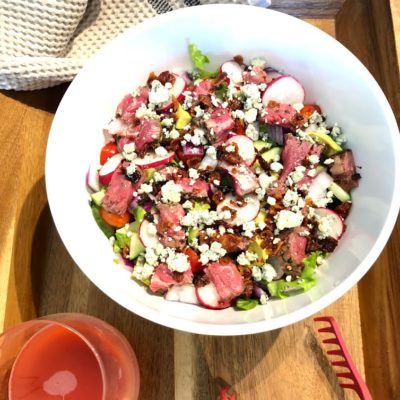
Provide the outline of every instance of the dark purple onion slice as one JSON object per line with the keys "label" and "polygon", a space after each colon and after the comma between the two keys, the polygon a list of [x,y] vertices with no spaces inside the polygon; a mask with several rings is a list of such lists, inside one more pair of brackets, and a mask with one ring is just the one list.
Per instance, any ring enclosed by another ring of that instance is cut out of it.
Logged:
{"label": "dark purple onion slice", "polygon": [[270,139],[272,140],[280,146],[283,146],[284,142],[284,134],[283,127],[278,125],[272,124],[268,124],[268,130]]}

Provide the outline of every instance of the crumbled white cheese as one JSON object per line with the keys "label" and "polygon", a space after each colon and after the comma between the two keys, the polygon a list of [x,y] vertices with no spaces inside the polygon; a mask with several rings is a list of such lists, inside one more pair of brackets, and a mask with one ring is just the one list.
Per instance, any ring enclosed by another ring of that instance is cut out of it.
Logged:
{"label": "crumbled white cheese", "polygon": [[301,165],[302,166],[298,166],[294,168],[296,169],[291,173],[290,172],[290,177],[292,180],[292,181],[296,183],[302,180],[306,169],[307,168]]}
{"label": "crumbled white cheese", "polygon": [[173,251],[169,251],[168,258],[167,256],[166,263],[167,265],[169,270],[179,272],[183,272],[187,271],[190,267],[190,264],[187,255],[183,253],[177,253]]}
{"label": "crumbled white cheese", "polygon": [[256,141],[259,139],[259,135],[258,124],[254,123],[249,123],[247,127],[245,132],[246,136],[247,136],[254,141]]}
{"label": "crumbled white cheese", "polygon": [[278,172],[283,169],[283,165],[281,163],[274,161],[275,162],[271,163],[270,167],[272,171],[277,172]]}
{"label": "crumbled white cheese", "polygon": [[171,131],[164,131],[164,134],[167,139],[169,138],[172,139],[176,139],[180,136],[179,131],[173,128]]}
{"label": "crumbled white cheese", "polygon": [[240,253],[237,259],[238,264],[243,266],[248,265],[257,260],[258,260],[258,257],[256,253],[249,251],[244,252]]}
{"label": "crumbled white cheese", "polygon": [[194,111],[196,112],[196,118],[199,118],[203,116],[204,114],[204,110],[202,109],[200,105],[196,105],[198,106],[194,107]]}
{"label": "crumbled white cheese", "polygon": [[261,188],[265,189],[269,188],[271,184],[275,181],[276,181],[276,178],[272,176],[270,176],[265,173],[261,173],[258,178],[259,183],[261,187]]}
{"label": "crumbled white cheese", "polygon": [[136,165],[133,163],[131,163],[127,168],[126,166],[126,171],[127,175],[133,175],[136,171]]}
{"label": "crumbled white cheese", "polygon": [[311,177],[315,177],[317,174],[317,173],[316,169],[310,169],[307,173],[307,175]]}
{"label": "crumbled white cheese", "polygon": [[172,118],[165,118],[161,121],[161,125],[167,127],[172,127],[174,122],[174,119]]}
{"label": "crumbled white cheese", "polygon": [[226,251],[219,242],[212,242],[210,247],[206,244],[203,244],[197,247],[200,253],[200,262],[204,265],[211,261],[217,261],[226,254]]}
{"label": "crumbled white cheese", "polygon": [[181,193],[183,190],[182,186],[178,184],[175,184],[174,181],[168,181],[161,187],[162,199],[163,202],[168,203],[166,202],[176,203],[180,202],[181,198]]}
{"label": "crumbled white cheese", "polygon": [[123,150],[126,153],[131,153],[135,151],[135,143],[133,142],[129,143],[128,143],[124,145]]}
{"label": "crumbled white cheese", "polygon": [[183,92],[184,100],[182,107],[186,110],[189,110],[187,109],[191,108],[193,100],[192,92],[188,91],[185,91]]}
{"label": "crumbled white cheese", "polygon": [[273,206],[274,205],[276,204],[276,199],[274,197],[270,196],[267,197],[267,202],[268,204]]}
{"label": "crumbled white cheese", "polygon": [[266,305],[268,303],[268,299],[269,299],[266,293],[262,293],[259,299],[261,305]]}
{"label": "crumbled white cheese", "polygon": [[261,268],[256,266],[253,266],[252,269],[252,276],[254,280],[258,282],[262,280],[262,275]]}
{"label": "crumbled white cheese", "polygon": [[303,109],[304,108],[304,104],[300,102],[296,103],[291,106],[298,112],[300,112],[302,108]]}
{"label": "crumbled white cheese", "polygon": [[160,81],[156,80],[153,80],[151,84],[151,89],[149,93],[149,102],[153,104],[158,105],[165,103],[170,99],[170,96],[169,89],[162,85]]}
{"label": "crumbled white cheese", "polygon": [[302,222],[304,217],[303,216],[300,212],[294,212],[287,210],[282,210],[277,213],[275,217],[276,221],[276,225],[278,230],[282,230],[286,228],[293,228],[301,225]]}
{"label": "crumbled white cheese", "polygon": [[246,84],[241,87],[241,91],[243,95],[250,99],[256,99],[260,98],[260,92],[256,84],[250,83],[251,84]]}
{"label": "crumbled white cheese", "polygon": [[262,276],[262,280],[264,280],[268,282],[270,282],[275,278],[277,277],[277,273],[271,264],[267,263],[261,267]]}
{"label": "crumbled white cheese", "polygon": [[316,111],[314,111],[312,115],[309,118],[309,122],[312,124],[319,124],[323,122],[323,118],[322,118],[321,114],[320,114]]}
{"label": "crumbled white cheese", "polygon": [[256,57],[252,59],[251,59],[250,63],[252,66],[256,66],[262,68],[260,69],[264,69],[266,66],[266,60],[264,58],[260,57]]}
{"label": "crumbled white cheese", "polygon": [[297,205],[297,204],[299,197],[298,193],[296,191],[288,190],[287,190],[284,196],[282,201],[284,206],[287,207],[291,207]]}
{"label": "crumbled white cheese", "polygon": [[319,159],[318,155],[314,154],[313,154],[309,156],[308,157],[308,161],[312,164],[317,164],[319,163]]}
{"label": "crumbled white cheese", "polygon": [[140,194],[147,193],[151,193],[153,189],[152,185],[144,183],[139,187],[138,192]]}
{"label": "crumbled white cheese", "polygon": [[168,153],[167,149],[166,149],[162,146],[160,146],[155,149],[155,151],[156,155],[160,157],[163,157],[167,155]]}
{"label": "crumbled white cheese", "polygon": [[231,114],[232,118],[243,119],[244,119],[244,112],[241,110],[235,110],[231,112]]}
{"label": "crumbled white cheese", "polygon": [[189,168],[188,173],[189,173],[189,177],[193,179],[198,179],[200,176],[197,170],[193,168]]}
{"label": "crumbled white cheese", "polygon": [[250,237],[250,238],[253,236],[254,232],[257,228],[255,223],[254,221],[250,221],[243,224],[243,236]]}
{"label": "crumbled white cheese", "polygon": [[212,159],[216,160],[217,158],[217,152],[215,147],[211,146],[209,146],[206,151],[206,155]]}
{"label": "crumbled white cheese", "polygon": [[143,104],[136,110],[135,114],[136,118],[153,119],[158,119],[161,117],[151,108],[145,107],[147,106]]}
{"label": "crumbled white cheese", "polygon": [[334,159],[330,158],[327,158],[324,162],[325,165],[329,165],[333,163],[334,163]]}
{"label": "crumbled white cheese", "polygon": [[226,152],[231,153],[229,152],[234,152],[235,150],[235,146],[231,145],[228,145],[225,149]]}
{"label": "crumbled white cheese", "polygon": [[157,182],[162,182],[166,180],[164,176],[162,175],[157,171],[156,171],[153,176],[154,181]]}
{"label": "crumbled white cheese", "polygon": [[247,123],[252,123],[256,121],[257,117],[257,109],[253,108],[251,108],[244,112],[244,118]]}

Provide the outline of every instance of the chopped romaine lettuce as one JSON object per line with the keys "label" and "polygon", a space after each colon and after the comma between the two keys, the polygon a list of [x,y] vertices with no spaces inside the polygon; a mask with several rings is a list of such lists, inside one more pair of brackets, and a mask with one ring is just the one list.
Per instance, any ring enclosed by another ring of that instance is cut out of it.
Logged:
{"label": "chopped romaine lettuce", "polygon": [[217,76],[218,75],[218,71],[214,72],[208,71],[204,69],[204,65],[209,63],[209,61],[208,57],[199,50],[197,46],[192,43],[189,43],[189,47],[188,45],[190,55],[193,63],[199,73],[201,78],[212,78]]}

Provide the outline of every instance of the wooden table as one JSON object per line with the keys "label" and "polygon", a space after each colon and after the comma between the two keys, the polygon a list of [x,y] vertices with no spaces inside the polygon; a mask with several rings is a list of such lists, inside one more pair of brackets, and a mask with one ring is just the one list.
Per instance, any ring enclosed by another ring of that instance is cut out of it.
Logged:
{"label": "wooden table", "polygon": [[[184,333],[156,325],[123,309],[98,290],[75,265],[61,241],[52,221],[47,202],[44,181],[44,164],[46,143],[53,116],[67,85],[31,92],[0,92],[0,164],[2,170],[0,192],[0,331],[22,321],[50,313],[71,311],[92,314],[111,323],[125,334],[135,349],[141,369],[141,400],[163,399],[194,400],[216,399],[219,389],[226,385],[235,388],[239,399],[350,399],[356,396],[341,389],[322,348],[311,318],[286,328],[267,333],[240,337],[210,337]],[[341,299],[320,313],[334,316],[338,321],[351,354],[376,399],[400,399],[400,282],[400,226],[399,221],[384,251],[364,279]],[[400,53],[399,0],[308,1],[316,6],[306,10],[295,1],[282,0],[277,7],[303,18],[338,38],[358,56],[371,71],[382,86],[400,121],[400,85],[397,57]]]}

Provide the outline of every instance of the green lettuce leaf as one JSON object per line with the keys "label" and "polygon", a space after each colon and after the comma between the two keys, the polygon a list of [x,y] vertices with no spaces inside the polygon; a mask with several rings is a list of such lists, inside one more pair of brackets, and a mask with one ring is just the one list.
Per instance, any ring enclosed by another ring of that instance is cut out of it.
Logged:
{"label": "green lettuce leaf", "polygon": [[316,285],[315,273],[317,266],[317,258],[323,254],[318,251],[317,252],[313,252],[303,260],[304,268],[302,273],[300,277],[293,281],[288,282],[284,279],[273,281],[266,284],[271,295],[272,296],[281,298],[285,298],[293,292],[297,292],[299,290],[306,292]]}
{"label": "green lettuce leaf", "polygon": [[250,299],[238,298],[235,305],[237,309],[242,310],[249,310],[254,308],[258,304],[258,300],[254,299]]}
{"label": "green lettuce leaf", "polygon": [[188,47],[190,55],[191,58],[194,66],[195,66],[199,73],[201,78],[212,78],[217,76],[218,75],[218,71],[214,72],[208,71],[204,69],[204,65],[209,63],[209,61],[208,57],[199,50],[197,46],[192,43],[189,43]]}

